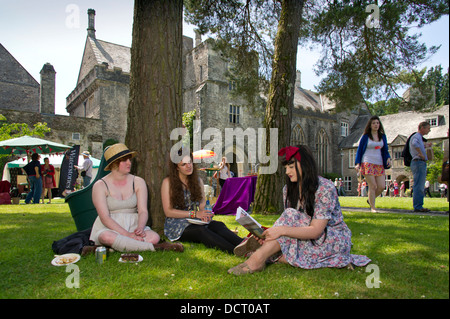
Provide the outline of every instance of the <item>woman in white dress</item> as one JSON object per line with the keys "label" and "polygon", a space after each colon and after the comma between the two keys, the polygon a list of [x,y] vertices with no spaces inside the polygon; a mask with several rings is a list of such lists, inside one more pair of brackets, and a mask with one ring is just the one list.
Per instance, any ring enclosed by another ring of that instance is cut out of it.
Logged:
{"label": "woman in white dress", "polygon": [[93,187],[93,202],[98,214],[93,226],[90,238],[97,245],[102,245],[111,247],[115,250],[120,252],[156,250],[168,250],[183,251],[182,244],[159,243],[160,236],[146,225],[148,220],[147,198],[148,194],[146,184],[142,178],[130,174],[131,160],[136,154],[128,149],[124,144],[114,144],[103,153],[108,165],[104,168],[112,172],[96,182]]}

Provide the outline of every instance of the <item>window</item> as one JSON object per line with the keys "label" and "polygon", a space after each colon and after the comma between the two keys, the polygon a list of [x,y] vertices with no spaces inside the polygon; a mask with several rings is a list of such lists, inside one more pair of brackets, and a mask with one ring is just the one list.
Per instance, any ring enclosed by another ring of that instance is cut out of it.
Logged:
{"label": "window", "polygon": [[199,81],[202,82],[203,80],[203,66],[200,65],[199,68]]}
{"label": "window", "polygon": [[349,157],[348,167],[351,168],[355,167],[355,165],[356,151],[358,150],[354,149],[350,149],[349,151],[349,155],[348,159]]}
{"label": "window", "polygon": [[435,117],[434,117],[426,119],[426,123],[427,122],[429,123],[431,127],[435,127],[439,126],[439,117],[437,116]]}
{"label": "window", "polygon": [[229,91],[233,91],[236,90],[236,81],[229,81]]}
{"label": "window", "polygon": [[293,129],[291,133],[291,140],[290,144],[293,145],[301,145],[305,144],[305,138],[303,130],[299,124],[297,124]]}
{"label": "window", "polygon": [[230,123],[239,124],[240,110],[240,106],[232,105],[230,103],[229,108],[229,121]]}
{"label": "window", "polygon": [[352,177],[350,176],[345,176],[344,179],[344,187],[346,192],[352,190]]}
{"label": "window", "polygon": [[74,140],[79,141],[81,136],[80,133],[72,133],[72,140]]}
{"label": "window", "polygon": [[344,122],[341,122],[340,126],[341,130],[341,133],[340,133],[342,137],[344,137],[348,136],[348,123]]}
{"label": "window", "polygon": [[319,130],[316,147],[317,145],[317,161],[319,172],[320,174],[327,173],[327,168],[328,150],[328,146],[329,144],[327,135],[324,129]]}

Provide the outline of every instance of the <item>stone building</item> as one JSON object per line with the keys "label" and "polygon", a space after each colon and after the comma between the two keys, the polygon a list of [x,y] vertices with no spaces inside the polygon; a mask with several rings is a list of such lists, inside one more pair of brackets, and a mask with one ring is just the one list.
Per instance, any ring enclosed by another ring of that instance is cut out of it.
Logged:
{"label": "stone building", "polygon": [[[0,113],[4,115],[9,123],[25,123],[32,127],[35,123],[44,122],[51,128],[51,132],[47,133],[45,138],[52,141],[68,145],[81,145],[82,149],[91,150],[96,143],[102,143],[102,133],[101,120],[96,119],[72,117],[55,114],[55,92],[56,72],[50,63],[45,63],[40,72],[40,83],[36,81],[16,59],[0,44]],[[101,156],[102,151],[100,146],[99,153],[93,155],[96,157]]]}
{"label": "stone building", "polygon": [[[89,8],[87,35],[76,87],[66,98],[66,108],[70,116],[54,115],[54,86],[55,72],[49,64],[43,67],[40,86],[0,44],[0,76],[0,111],[12,120],[26,118],[32,121],[46,121],[52,129],[49,139],[69,145],[80,144],[83,149],[88,149],[96,157],[101,157],[103,143],[110,139],[121,142],[125,140],[129,91],[131,54],[128,47],[97,39],[95,35],[95,11]],[[249,110],[244,99],[231,96],[236,86],[225,77],[229,64],[212,46],[208,41],[203,42],[197,33],[195,39],[183,36],[183,113],[196,109],[197,133],[200,138],[200,148],[211,142],[208,137],[201,140],[206,129],[213,128],[220,132],[222,144],[221,154],[233,162],[231,167],[236,176],[244,176],[256,167],[249,160],[254,151],[246,139],[242,146],[234,141],[226,143],[224,136],[226,131],[248,133],[262,127],[264,113],[263,109]],[[317,161],[320,174],[325,175],[334,174],[343,178],[348,193],[356,194],[357,179],[353,164],[357,145],[370,114],[365,104],[352,111],[337,112],[335,105],[325,97],[312,91],[302,88],[301,73],[297,71],[294,95],[293,119],[291,125],[291,144],[305,144],[311,148]],[[405,118],[400,114],[383,117],[382,121],[388,131],[388,141],[391,147],[391,154],[396,153],[411,130],[404,119],[414,127],[427,115],[413,112]],[[396,178],[402,174],[403,168],[398,167],[398,172],[388,172],[389,179]],[[448,115],[436,120],[448,126]],[[438,140],[444,138],[443,131],[439,128]],[[401,125],[394,122],[402,117]],[[389,130],[400,129],[397,134]],[[22,117],[20,112],[30,112]]]}

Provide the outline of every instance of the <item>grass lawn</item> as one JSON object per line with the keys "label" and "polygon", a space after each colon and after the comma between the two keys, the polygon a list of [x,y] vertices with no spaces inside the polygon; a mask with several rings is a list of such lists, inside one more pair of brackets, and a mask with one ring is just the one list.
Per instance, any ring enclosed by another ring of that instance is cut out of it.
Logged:
{"label": "grass lawn", "polygon": [[[247,276],[237,277],[227,274],[228,269],[244,260],[220,251],[206,248],[202,245],[185,243],[185,253],[163,252],[142,252],[143,262],[136,264],[122,264],[118,262],[121,253],[111,253],[103,265],[97,264],[93,255],[84,257],[76,264],[80,271],[80,288],[66,288],[66,280],[73,272],[66,272],[66,267],[56,267],[49,264],[53,258],[51,243],[76,231],[68,206],[61,201],[55,200],[53,205],[1,205],[0,213],[0,299],[67,298],[97,298],[212,299],[242,298],[257,299],[319,298],[324,299],[382,299],[386,298],[417,299],[449,299],[449,216],[426,216],[395,214],[372,214],[364,212],[344,212],[345,220],[353,233],[353,253],[367,255],[379,271],[379,280],[372,280],[377,273],[367,267],[356,268],[353,272],[346,269],[327,269],[309,270],[297,269],[287,265],[271,265],[263,272]],[[256,219],[266,226],[271,226],[278,216],[255,215]],[[233,230],[237,225],[233,216],[215,216],[217,220],[223,221]],[[366,282],[379,284],[379,288],[367,288]],[[239,226],[240,236],[246,236],[245,230]]]}
{"label": "grass lawn", "polygon": [[[413,199],[410,197],[378,197],[376,200],[376,208],[383,209],[395,209],[414,210],[413,205]],[[345,196],[339,197],[340,203],[342,207],[357,207],[370,208],[367,202],[367,197]],[[424,207],[432,210],[433,211],[449,211],[449,205],[445,198],[434,198],[424,197]]]}

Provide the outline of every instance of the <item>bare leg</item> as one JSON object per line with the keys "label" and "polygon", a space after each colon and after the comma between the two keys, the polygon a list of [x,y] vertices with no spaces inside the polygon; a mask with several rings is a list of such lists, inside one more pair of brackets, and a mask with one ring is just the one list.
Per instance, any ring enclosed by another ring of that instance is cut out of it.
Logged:
{"label": "bare leg", "polygon": [[385,185],[385,178],[384,176],[380,176],[366,175],[365,178],[369,186],[368,196],[368,200],[371,207],[371,212],[376,212],[375,203],[375,199],[381,194],[384,189]]}
{"label": "bare leg", "polygon": [[[251,255],[249,259],[245,262],[251,270],[259,269],[259,268],[263,267],[267,259],[268,258],[281,250],[281,248],[277,240],[272,240],[268,241],[265,241],[263,245]],[[284,257],[282,257],[283,261],[285,261]]]}

